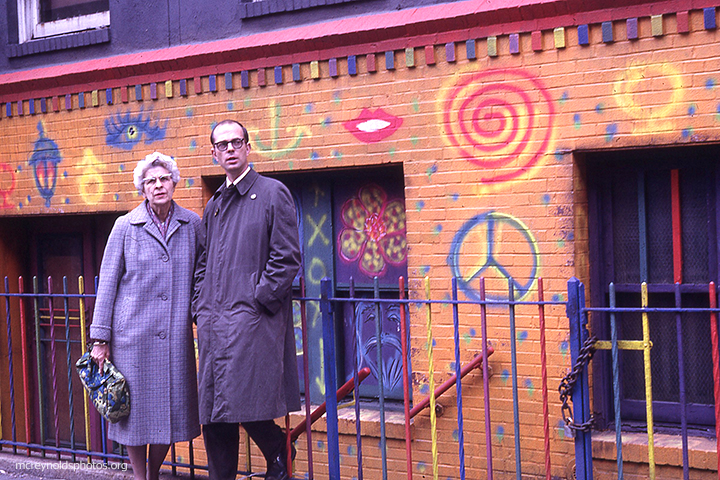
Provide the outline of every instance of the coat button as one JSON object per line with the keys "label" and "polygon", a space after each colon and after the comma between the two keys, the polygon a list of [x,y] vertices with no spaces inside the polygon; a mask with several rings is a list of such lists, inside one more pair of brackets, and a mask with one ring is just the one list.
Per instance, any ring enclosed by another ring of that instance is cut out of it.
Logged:
{"label": "coat button", "polygon": [[163,331],[161,331],[158,335],[161,339],[165,339],[166,337],[166,333]]}
{"label": "coat button", "polygon": [[170,258],[166,255],[162,255],[161,259],[163,262],[167,262],[169,259]]}
{"label": "coat button", "polygon": [[168,299],[168,296],[167,295],[163,293],[164,294],[160,294],[162,295],[160,296],[163,301],[164,299],[164,301]]}

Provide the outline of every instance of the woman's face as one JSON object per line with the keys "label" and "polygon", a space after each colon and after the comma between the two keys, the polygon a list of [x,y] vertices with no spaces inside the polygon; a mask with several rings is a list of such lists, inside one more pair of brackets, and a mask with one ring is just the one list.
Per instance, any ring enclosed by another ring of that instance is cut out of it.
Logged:
{"label": "woman's face", "polygon": [[169,207],[173,195],[175,186],[172,180],[172,176],[168,170],[161,166],[153,166],[146,171],[143,182],[143,195],[148,201],[153,210],[161,210],[165,207]]}

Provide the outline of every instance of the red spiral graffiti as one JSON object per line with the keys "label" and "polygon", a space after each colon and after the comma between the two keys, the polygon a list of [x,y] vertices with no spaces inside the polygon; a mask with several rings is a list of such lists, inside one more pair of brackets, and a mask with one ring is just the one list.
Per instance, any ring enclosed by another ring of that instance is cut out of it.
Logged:
{"label": "red spiral graffiti", "polygon": [[521,70],[495,70],[468,76],[451,88],[443,100],[443,134],[460,156],[487,170],[487,174],[480,180],[484,182],[500,182],[515,178],[535,166],[548,149],[551,142],[555,110],[553,102],[547,90],[538,79]]}

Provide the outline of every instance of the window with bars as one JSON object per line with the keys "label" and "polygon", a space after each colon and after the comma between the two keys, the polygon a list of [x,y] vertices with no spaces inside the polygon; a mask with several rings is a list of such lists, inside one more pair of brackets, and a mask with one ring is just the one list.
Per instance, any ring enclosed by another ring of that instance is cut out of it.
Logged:
{"label": "window with bars", "polygon": [[[591,299],[593,306],[609,306],[609,283],[615,284],[617,307],[641,307],[641,283],[648,283],[649,307],[677,307],[688,308],[709,306],[709,283],[718,281],[717,202],[718,169],[716,164],[720,148],[713,146],[639,150],[588,154],[586,158],[588,194],[591,271]],[[651,363],[653,406],[656,426],[672,428],[680,423],[681,386],[685,396],[688,423],[701,431],[714,425],[712,365],[710,338],[710,316],[705,313],[650,313]],[[620,350],[620,387],[622,428],[641,427],[645,421],[645,375],[642,351]],[[601,429],[614,422],[612,367],[609,352],[597,352],[594,363],[594,406]],[[619,312],[616,316],[619,340],[642,340],[642,316],[638,313]],[[592,331],[601,339],[610,339],[609,315],[592,316]]]}

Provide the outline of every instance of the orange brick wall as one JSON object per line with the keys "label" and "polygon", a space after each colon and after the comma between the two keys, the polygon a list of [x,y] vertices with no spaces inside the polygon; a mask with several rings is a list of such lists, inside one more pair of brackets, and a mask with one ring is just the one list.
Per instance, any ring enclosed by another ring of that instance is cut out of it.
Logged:
{"label": "orange brick wall", "polygon": [[[328,62],[320,62],[316,80],[310,63],[299,64],[302,81],[294,82],[291,66],[283,67],[283,84],[275,84],[273,69],[265,69],[265,86],[258,86],[257,70],[249,71],[249,88],[241,88],[240,72],[233,72],[233,90],[225,90],[223,75],[216,76],[217,92],[210,92],[210,77],[201,77],[202,93],[197,95],[193,78],[187,81],[187,95],[181,95],[180,81],[172,81],[172,95],[167,95],[163,74],[158,74],[157,99],[152,101],[150,84],[143,85],[142,101],[135,100],[135,88],[112,90],[112,105],[107,104],[104,91],[85,92],[84,109],[76,93],[69,111],[62,96],[56,113],[49,98],[44,115],[37,98],[33,116],[26,100],[20,116],[15,102],[9,119],[3,103],[0,135],[0,216],[37,215],[131,210],[140,200],[132,185],[132,169],[143,156],[155,150],[176,156],[183,177],[174,197],[182,205],[203,213],[202,177],[223,173],[212,163],[208,138],[213,122],[226,118],[239,119],[250,129],[254,167],[261,172],[287,172],[398,163],[404,168],[410,297],[424,298],[423,276],[431,277],[432,299],[449,299],[452,272],[447,260],[451,251],[457,253],[459,275],[468,277],[485,262],[487,250],[486,226],[491,218],[501,227],[495,234],[494,257],[506,265],[520,284],[530,285],[529,300],[536,300],[537,278],[544,278],[545,299],[566,300],[566,281],[573,276],[588,280],[588,239],[584,180],[575,160],[581,151],[707,143],[720,141],[719,125],[720,39],[717,31],[703,28],[703,11],[690,11],[690,33],[678,34],[675,14],[662,16],[662,35],[653,35],[650,17],[639,18],[637,40],[627,40],[625,22],[613,22],[614,42],[603,43],[601,25],[590,25],[589,46],[579,46],[576,26],[557,25],[565,31],[542,31],[541,51],[534,51],[530,31],[519,35],[519,53],[510,53],[510,36],[497,36],[497,56],[488,56],[487,39],[477,39],[477,59],[467,59],[465,38],[456,38],[455,61],[447,62],[445,45],[434,45],[435,64],[426,65],[424,49],[394,51],[395,70],[386,70],[385,53],[377,52],[377,72],[367,73],[365,54],[357,56],[357,75],[348,75],[347,59],[338,58],[338,75],[331,78]],[[540,478],[544,471],[537,307],[519,307],[516,317],[521,435],[524,473]],[[510,332],[506,309],[489,309],[488,336],[493,345],[491,389],[495,478],[514,477],[515,462],[510,367]],[[563,306],[546,311],[553,474],[563,478],[573,457],[573,443],[563,437],[556,386],[569,367],[568,327]],[[479,373],[472,373],[464,383],[465,444],[469,479],[483,477],[486,466],[482,380]],[[437,422],[440,478],[458,478],[455,390],[439,400],[446,412]],[[41,133],[58,145],[57,186],[48,201],[39,194],[29,161]],[[451,308],[432,306],[436,385],[450,376],[453,353]],[[402,120],[400,128],[382,141],[365,143],[349,133],[344,124],[357,118],[363,109],[380,109]],[[415,399],[424,397],[428,387],[426,309],[412,306],[411,330]],[[432,476],[431,432],[427,411],[414,420],[413,465],[418,479]],[[480,318],[477,309],[461,307],[460,331],[464,361],[480,351]],[[147,125],[134,133],[140,139],[130,151],[108,145],[106,128],[127,115]],[[395,438],[388,443],[391,478],[398,478],[405,465],[404,442]],[[377,438],[367,437],[364,455],[367,478],[378,478]],[[341,467],[352,477],[354,435],[349,433],[341,438]],[[486,274],[489,295],[507,295],[507,281],[491,269]],[[316,452],[316,474],[322,479],[324,450],[321,445]],[[301,439],[298,468],[304,472],[304,445]],[[148,141],[162,129],[165,138]],[[561,34],[566,47],[555,48]]]}

